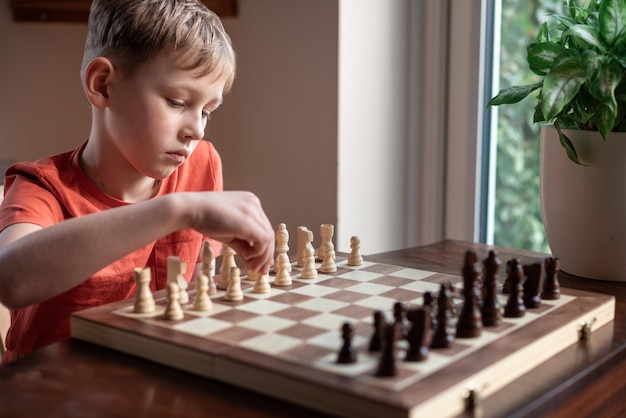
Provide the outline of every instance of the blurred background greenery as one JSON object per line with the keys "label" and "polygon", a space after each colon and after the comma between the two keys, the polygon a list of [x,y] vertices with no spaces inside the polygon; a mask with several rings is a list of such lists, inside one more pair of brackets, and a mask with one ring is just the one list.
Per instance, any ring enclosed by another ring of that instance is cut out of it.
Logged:
{"label": "blurred background greenery", "polygon": [[[494,235],[494,244],[510,247],[528,249],[546,252],[550,251],[546,241],[541,214],[539,187],[539,151],[540,125],[533,125],[534,101],[529,99],[514,105],[498,107],[497,134],[497,142]],[[500,61],[499,87],[504,88],[514,85],[530,84],[539,81],[528,69],[526,58],[526,47],[535,38],[541,24],[552,13],[561,10],[561,0],[502,0]]]}

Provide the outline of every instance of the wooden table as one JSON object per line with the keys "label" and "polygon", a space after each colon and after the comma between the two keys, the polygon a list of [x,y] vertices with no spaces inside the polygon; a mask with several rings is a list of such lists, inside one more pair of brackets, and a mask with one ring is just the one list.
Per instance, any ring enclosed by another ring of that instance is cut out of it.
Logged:
{"label": "wooden table", "polygon": [[[165,367],[127,355],[72,339],[49,346],[0,369],[0,417],[27,417],[31,416],[62,417],[153,417],[168,416],[201,417],[321,417],[319,413],[284,402]],[[610,294],[616,296],[616,313],[614,322],[593,332],[588,342],[574,345],[493,395],[481,401],[483,417],[513,416],[526,417],[548,416],[555,417],[585,416],[610,417],[626,414],[626,284],[585,280],[561,273],[560,282],[563,287]],[[459,274],[460,262],[466,250],[474,250],[483,258],[492,247],[450,240],[435,244],[369,256],[370,260],[455,274]],[[527,251],[495,248],[503,261],[515,257],[526,263],[541,261],[546,255]]]}

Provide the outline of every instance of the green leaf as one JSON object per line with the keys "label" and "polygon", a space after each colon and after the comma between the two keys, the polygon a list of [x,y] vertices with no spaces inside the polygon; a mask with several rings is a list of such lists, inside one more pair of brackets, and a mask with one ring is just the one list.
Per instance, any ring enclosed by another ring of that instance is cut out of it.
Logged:
{"label": "green leaf", "polygon": [[544,122],[545,120],[541,111],[541,108],[540,103],[537,103],[536,107],[535,105],[535,110],[533,116],[533,124],[541,122]]}
{"label": "green leaf", "polygon": [[564,1],[566,7],[568,11],[571,18],[574,19],[576,18],[577,12],[577,8],[573,1],[567,0],[568,1]]}
{"label": "green leaf", "polygon": [[505,89],[500,90],[498,94],[494,97],[487,103],[486,107],[517,103],[526,97],[533,91],[541,87],[542,83],[541,82],[530,85],[520,86],[515,86]]}
{"label": "green leaf", "polygon": [[572,26],[564,32],[563,37],[567,37],[568,36],[574,38],[575,41],[581,40],[586,43],[597,48],[602,52],[606,51],[606,49],[602,43],[599,32],[598,28],[588,25],[578,24]]}
{"label": "green leaf", "polygon": [[558,15],[553,16],[559,21],[562,26],[564,26],[563,31],[570,27],[571,26],[575,25],[578,23],[575,19],[564,16]]}
{"label": "green leaf", "polygon": [[535,40],[536,43],[541,43],[550,41],[549,29],[548,26],[547,22],[544,22],[541,26]]}
{"label": "green leaf", "polygon": [[613,47],[624,44],[626,41],[626,0],[604,0],[600,6],[599,13],[599,17],[600,33],[604,41],[608,46]]}
{"label": "green leaf", "polygon": [[535,74],[542,75],[546,75],[553,63],[556,57],[558,57],[565,49],[559,44],[548,42],[542,43],[534,43],[529,46],[527,56],[528,63],[530,68]]}
{"label": "green leaf", "polygon": [[581,55],[582,63],[588,78],[592,78],[598,71],[603,62],[606,62],[607,58],[605,55],[601,55],[593,51],[589,50],[584,50]]}
{"label": "green leaf", "polygon": [[563,146],[569,159],[577,164],[582,165],[579,160],[577,153],[573,144],[569,138],[562,132],[558,123],[554,125],[558,132],[561,145]]}
{"label": "green leaf", "polygon": [[604,104],[600,104],[595,111],[595,118],[598,130],[606,141],[607,136],[612,130],[615,123],[616,115],[616,110],[609,107]]}
{"label": "green leaf", "polygon": [[615,90],[622,78],[622,71],[620,65],[616,60],[606,59],[599,63],[600,64],[593,78],[591,78],[589,86],[589,91],[592,95],[596,99],[616,113],[617,109],[617,102],[615,96]]}
{"label": "green leaf", "polygon": [[576,95],[580,87],[587,79],[585,72],[582,66],[581,56],[575,51],[568,50],[556,59],[550,71],[545,77],[541,92],[542,112],[546,120],[549,121],[556,117]]}

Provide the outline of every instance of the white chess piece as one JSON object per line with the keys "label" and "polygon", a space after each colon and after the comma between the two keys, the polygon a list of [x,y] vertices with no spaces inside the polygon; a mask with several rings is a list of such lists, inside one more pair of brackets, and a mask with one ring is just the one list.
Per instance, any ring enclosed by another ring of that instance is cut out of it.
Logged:
{"label": "white chess piece", "polygon": [[222,260],[220,268],[220,272],[219,276],[216,281],[217,288],[223,290],[227,289],[230,279],[229,277],[233,267],[236,267],[236,265],[234,257],[236,253],[232,248],[226,245],[223,245],[221,250]]}
{"label": "white chess piece", "polygon": [[211,247],[209,241],[204,241],[202,246],[201,253],[201,274],[207,275],[209,288],[208,291],[208,295],[214,295],[216,292],[216,285],[214,279],[214,275],[215,261],[212,248]]}
{"label": "white chess piece", "polygon": [[211,299],[209,295],[209,280],[207,275],[201,273],[196,280],[196,297],[193,305],[193,309],[199,311],[208,311],[212,309],[212,303]]}
{"label": "white chess piece", "polygon": [[148,268],[134,268],[134,279],[136,283],[136,291],[134,303],[134,308],[133,312],[138,313],[151,313],[155,311],[155,303],[153,295],[150,289],[151,275],[151,270]]}
{"label": "white chess piece", "polygon": [[330,224],[323,224],[320,226],[321,242],[318,250],[317,259],[323,261],[326,257],[327,242],[332,244],[332,240],[334,233],[334,225]]}
{"label": "white chess piece", "polygon": [[166,293],[167,295],[167,303],[166,308],[164,314],[164,318],[168,320],[180,320],[184,318],[184,314],[180,302],[180,290],[178,284],[174,281],[167,283]]}
{"label": "white chess piece", "polygon": [[186,263],[180,260],[180,258],[176,256],[169,256],[167,259],[167,282],[174,282],[178,285],[179,291],[179,301],[181,304],[185,304],[189,302],[189,297],[187,291],[188,284],[185,279],[184,275],[186,271]]}
{"label": "white chess piece", "polygon": [[252,292],[255,293],[261,293],[259,294],[269,293],[271,288],[269,283],[268,276],[267,274],[256,273],[256,278]]}
{"label": "white chess piece", "polygon": [[[289,248],[288,244],[289,238],[289,233],[284,223],[280,223],[278,230],[276,233],[276,247],[277,255],[274,268],[276,272],[278,269],[278,264],[281,259],[281,254],[287,254],[287,260]],[[285,266],[288,270],[289,274],[292,270],[291,262]]]}
{"label": "white chess piece", "polygon": [[357,266],[362,265],[363,261],[360,251],[360,238],[357,236],[352,236],[350,240],[350,244],[351,252],[348,257],[347,264],[350,266]]}
{"label": "white chess piece", "polygon": [[277,267],[276,276],[273,283],[277,286],[290,286],[292,283],[292,281],[289,269],[290,263],[289,259],[286,253],[280,253],[277,259]]}
{"label": "white chess piece", "polygon": [[305,256],[304,252],[307,245],[308,244],[312,245],[313,238],[313,233],[309,229],[304,226],[299,226],[297,230],[297,258],[296,264],[300,267],[304,266]]}
{"label": "white chess piece", "polygon": [[324,247],[325,251],[325,256],[321,266],[320,267],[320,272],[325,273],[333,273],[337,271],[337,268],[335,262],[335,256],[334,245],[330,242],[326,242]]}
{"label": "white chess piece", "polygon": [[232,267],[230,273],[229,282],[224,297],[225,300],[232,301],[239,301],[243,300],[243,293],[241,287],[240,269],[237,267]]}
{"label": "white chess piece", "polygon": [[304,262],[304,266],[301,272],[301,276],[299,276],[303,279],[312,279],[317,278],[318,274],[315,264],[315,259],[314,250],[313,246],[309,244],[305,248],[304,254],[305,254]]}

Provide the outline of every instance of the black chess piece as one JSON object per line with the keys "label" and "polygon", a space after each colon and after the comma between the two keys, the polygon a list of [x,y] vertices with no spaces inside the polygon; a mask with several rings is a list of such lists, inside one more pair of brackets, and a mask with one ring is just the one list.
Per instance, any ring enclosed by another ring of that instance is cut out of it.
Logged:
{"label": "black chess piece", "polygon": [[405,339],[407,334],[406,319],[405,315],[406,313],[404,303],[400,302],[396,302],[393,306],[393,314],[394,320],[393,327],[395,330],[395,339],[400,340]]}
{"label": "black chess piece", "polygon": [[505,279],[502,286],[502,294],[509,294],[510,292],[510,278],[509,278],[511,266],[511,261],[513,260],[508,260],[506,264]]}
{"label": "black chess piece", "polygon": [[342,325],[342,335],[343,343],[341,348],[338,353],[337,358],[337,363],[342,364],[346,364],[355,363],[357,360],[357,355],[356,351],[352,346],[352,341],[354,328],[353,323],[347,322]]}
{"label": "black chess piece", "polygon": [[423,306],[429,308],[430,316],[430,326],[431,330],[434,329],[436,321],[433,315],[434,311],[433,307],[434,301],[434,297],[432,293],[433,292],[427,291],[423,293]]}
{"label": "black chess piece", "polygon": [[504,309],[504,317],[521,317],[525,315],[525,307],[522,296],[523,291],[522,284],[523,274],[521,264],[519,259],[512,259],[510,262],[510,268],[507,277],[510,281],[510,294]]}
{"label": "black chess piece", "polygon": [[369,352],[376,352],[380,351],[384,341],[384,329],[386,325],[385,317],[383,312],[379,310],[373,313],[373,325],[374,331],[370,340],[369,347]]}
{"label": "black chess piece", "polygon": [[483,291],[484,289],[483,302],[481,308],[482,324],[487,327],[496,326],[501,323],[501,307],[498,301],[497,294],[498,280],[497,276],[501,265],[501,262],[494,251],[490,251],[488,256],[483,263],[485,275],[483,281]]}
{"label": "black chess piece", "polygon": [[525,307],[529,309],[538,308],[541,304],[541,299],[539,295],[542,271],[542,267],[540,263],[527,264],[522,267],[526,278],[523,284],[523,299]]}
{"label": "black chess piece", "polygon": [[462,269],[463,283],[464,283],[463,292],[464,301],[457,323],[456,338],[475,338],[480,336],[482,332],[482,318],[478,303],[480,292],[478,285],[480,282],[480,270],[478,266],[476,252],[468,251],[465,256],[465,261]]}
{"label": "black chess piece", "polygon": [[429,351],[429,337],[431,329],[431,315],[429,306],[422,306],[424,307],[409,310],[406,315],[407,319],[411,325],[407,334],[407,340],[409,345],[405,355],[405,361],[411,362],[418,361],[423,361],[427,359]]}
{"label": "black chess piece", "polygon": [[560,286],[558,278],[558,274],[560,270],[560,262],[558,258],[548,257],[544,261],[545,274],[545,279],[543,285],[542,291],[540,297],[545,300],[554,300],[560,298]]}
{"label": "black chess piece", "polygon": [[453,316],[452,302],[453,298],[450,283],[442,283],[440,289],[437,299],[436,325],[431,342],[431,348],[450,348],[454,340],[454,336],[450,328],[450,320]]}
{"label": "black chess piece", "polygon": [[377,370],[375,374],[378,377],[394,377],[397,373],[395,353],[395,328],[391,325],[386,325],[384,333],[384,343]]}

